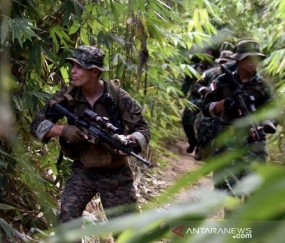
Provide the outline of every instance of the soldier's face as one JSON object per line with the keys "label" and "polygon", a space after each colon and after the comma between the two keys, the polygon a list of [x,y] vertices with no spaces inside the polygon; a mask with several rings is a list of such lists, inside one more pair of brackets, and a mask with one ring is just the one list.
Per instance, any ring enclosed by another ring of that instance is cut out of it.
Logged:
{"label": "soldier's face", "polygon": [[260,63],[260,58],[257,56],[248,56],[243,59],[239,61],[239,68],[247,72],[255,72],[259,63]]}
{"label": "soldier's face", "polygon": [[80,65],[74,62],[73,65],[71,72],[71,78],[73,87],[74,86],[82,86],[92,81],[94,77],[94,69],[86,69],[84,68]]}

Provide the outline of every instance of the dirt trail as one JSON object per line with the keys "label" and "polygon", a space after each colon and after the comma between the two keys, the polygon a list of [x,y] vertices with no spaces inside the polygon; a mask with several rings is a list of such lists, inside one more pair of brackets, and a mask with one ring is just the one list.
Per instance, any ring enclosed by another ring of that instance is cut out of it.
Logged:
{"label": "dirt trail", "polygon": [[[137,194],[139,201],[141,204],[145,203],[149,200],[155,199],[158,196],[169,186],[175,183],[177,179],[186,173],[196,170],[203,165],[204,162],[200,161],[196,161],[194,158],[194,153],[190,154],[186,152],[187,147],[189,146],[187,142],[182,140],[176,142],[172,142],[166,145],[166,149],[172,152],[176,157],[167,157],[168,162],[167,164],[158,168],[157,167],[152,170],[141,173],[135,172],[135,186],[137,189]],[[190,201],[194,200],[197,201],[200,199],[195,198],[197,194],[197,190],[205,187],[209,188],[213,188],[211,177],[210,175],[203,178],[200,178],[194,185],[190,185],[174,196],[176,201],[182,201],[186,200]]]}
{"label": "dirt trail", "polygon": [[[168,149],[178,156],[177,158],[173,158],[169,159],[169,165],[166,167],[164,179],[170,183],[174,183],[177,178],[186,173],[196,170],[203,165],[204,162],[200,161],[196,161],[194,158],[194,152],[191,154],[187,153],[186,150],[189,145],[187,142],[182,140],[174,143],[169,144]],[[212,181],[210,175],[200,179],[196,184],[189,187],[179,194],[179,200],[189,199],[189,194],[191,197],[191,192],[192,192],[203,187],[208,187],[213,188]]]}
{"label": "dirt trail", "polygon": [[[161,187],[154,187],[152,190],[156,192],[156,193],[161,192],[168,186],[176,182],[176,179],[183,175],[192,171],[196,170],[205,163],[201,161],[196,161],[194,158],[194,152],[191,154],[187,153],[186,150],[189,146],[186,140],[180,140],[182,141],[175,142],[168,144],[167,148],[177,156],[177,158],[169,158],[169,164],[164,168],[160,168],[163,172],[161,176],[154,178],[158,181],[155,183]],[[174,196],[175,201],[179,201],[200,202],[200,195],[199,191],[203,188],[207,188],[213,189],[213,183],[212,178],[210,174],[205,177],[199,179],[194,185],[190,185],[186,188]],[[218,219],[223,218],[223,210],[219,210],[208,218],[214,219]],[[163,187],[160,186],[163,185]]]}

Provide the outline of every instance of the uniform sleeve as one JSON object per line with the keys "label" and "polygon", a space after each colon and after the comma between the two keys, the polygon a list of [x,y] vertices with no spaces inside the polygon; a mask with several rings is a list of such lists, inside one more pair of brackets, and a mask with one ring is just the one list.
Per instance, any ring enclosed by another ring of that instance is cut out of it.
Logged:
{"label": "uniform sleeve", "polygon": [[181,90],[184,94],[186,96],[188,92],[189,91],[191,86],[194,81],[194,79],[189,77],[187,74],[182,85]]}
{"label": "uniform sleeve", "polygon": [[204,92],[202,91],[207,90],[208,92],[208,89],[206,81],[204,78],[202,78],[198,80],[197,81],[195,84],[194,90],[197,90],[195,91],[201,95],[204,95]]}
{"label": "uniform sleeve", "polygon": [[214,118],[218,116],[214,113],[214,109],[218,101],[222,100],[223,98],[222,91],[219,84],[220,82],[221,77],[220,75],[217,79],[213,80],[209,86],[210,88],[210,92],[206,94],[202,106],[202,111],[205,117],[212,117]]}
{"label": "uniform sleeve", "polygon": [[[267,81],[263,80],[262,80],[264,91],[265,95],[264,93],[265,105],[264,112],[270,111],[276,100],[277,99],[273,97],[278,97],[278,95],[276,94],[274,89],[272,85],[270,85]],[[277,124],[281,122],[276,119],[277,120],[271,119],[266,119],[260,123],[264,126],[264,132],[267,133],[275,133]],[[282,117],[283,119],[283,116]]]}
{"label": "uniform sleeve", "polygon": [[[140,145],[142,150],[145,150],[149,142],[151,136],[150,135],[149,128],[145,119],[142,114],[142,108],[140,104],[134,99],[124,90],[120,88],[120,99],[121,115],[122,119],[128,130],[128,133],[135,137],[138,141]],[[138,152],[140,151],[135,151]]]}
{"label": "uniform sleeve", "polygon": [[[30,126],[30,131],[33,136],[38,139],[44,143],[48,143],[51,138],[46,138],[45,135],[54,125],[58,120],[62,118],[62,116],[60,116],[55,112],[48,106],[50,99],[43,108],[38,112],[35,115]],[[56,94],[51,98],[56,100],[62,95],[65,90],[62,90]]]}

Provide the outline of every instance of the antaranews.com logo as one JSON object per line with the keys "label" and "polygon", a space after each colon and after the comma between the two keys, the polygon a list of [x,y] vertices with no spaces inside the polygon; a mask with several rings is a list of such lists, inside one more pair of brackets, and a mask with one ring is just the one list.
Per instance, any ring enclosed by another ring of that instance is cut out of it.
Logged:
{"label": "antaranews.com logo", "polygon": [[180,225],[180,226],[173,228],[172,231],[175,234],[181,237],[183,237],[188,234],[194,235],[195,234],[208,234],[206,235],[222,234],[231,235],[233,239],[252,239],[252,232],[251,228],[245,228],[225,227],[185,227],[185,225]]}
{"label": "antaranews.com logo", "polygon": [[[259,221],[255,220],[253,221],[231,220],[221,220],[189,221],[184,220],[180,221],[173,221],[169,222],[169,226],[170,234],[174,242],[186,242],[197,243],[204,242],[219,243],[223,242],[232,243],[258,243],[262,242],[267,243],[284,243],[284,235],[285,222],[284,220],[274,221]],[[272,231],[276,231],[281,236],[276,238],[275,234],[271,239],[271,235],[267,233]]]}

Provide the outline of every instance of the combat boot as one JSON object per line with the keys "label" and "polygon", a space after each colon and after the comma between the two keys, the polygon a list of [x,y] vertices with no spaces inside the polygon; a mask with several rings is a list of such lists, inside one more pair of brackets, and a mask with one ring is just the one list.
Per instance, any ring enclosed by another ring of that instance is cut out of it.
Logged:
{"label": "combat boot", "polygon": [[197,146],[195,150],[195,154],[194,158],[197,162],[198,161],[202,160],[202,156],[201,156],[199,147]]}
{"label": "combat boot", "polygon": [[196,144],[195,143],[191,143],[189,147],[188,147],[186,151],[188,152],[186,153],[192,153],[194,150],[196,146]]}

